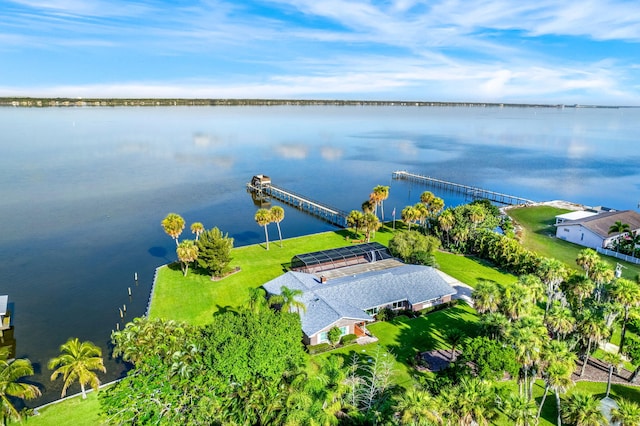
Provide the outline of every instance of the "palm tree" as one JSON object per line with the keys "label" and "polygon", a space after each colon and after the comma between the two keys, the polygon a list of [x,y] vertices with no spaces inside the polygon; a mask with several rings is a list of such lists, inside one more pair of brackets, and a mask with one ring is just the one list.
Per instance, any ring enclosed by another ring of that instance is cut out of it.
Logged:
{"label": "palm tree", "polygon": [[550,331],[554,333],[558,340],[565,338],[567,334],[574,330],[576,321],[569,308],[562,307],[560,303],[556,302],[552,306],[545,319],[545,322]]}
{"label": "palm tree", "polygon": [[420,202],[426,206],[427,205],[435,198],[435,196],[432,192],[428,191],[425,191],[421,193],[420,198]]}
{"label": "palm tree", "polygon": [[88,384],[95,390],[99,388],[100,382],[94,370],[106,372],[103,362],[102,353],[99,347],[88,341],[80,342],[78,338],[70,338],[67,342],[60,347],[61,355],[50,360],[47,367],[54,371],[51,377],[52,382],[61,374],[64,381],[61,397],[64,397],[68,388],[73,382],[78,381],[81,387],[82,398],[86,399],[85,385]]}
{"label": "palm tree", "polygon": [[414,387],[403,394],[395,407],[399,414],[401,424],[406,425],[418,425],[437,424],[443,421],[440,412],[440,407],[437,399],[432,397],[428,392]]}
{"label": "palm tree", "polygon": [[204,231],[205,230],[204,225],[200,222],[194,222],[190,227],[191,232],[196,235],[195,236],[195,241],[198,241],[199,237]]}
{"label": "palm tree", "polygon": [[562,419],[575,426],[600,426],[609,423],[601,411],[599,405],[599,401],[592,395],[585,392],[577,391],[568,396],[562,411]]}
{"label": "palm tree", "polygon": [[617,401],[618,408],[612,408],[611,415],[611,420],[613,423],[617,423],[621,426],[640,426],[640,405],[634,402],[625,399],[621,399]]}
{"label": "palm tree", "polygon": [[578,331],[583,339],[587,340],[587,344],[584,361],[580,373],[580,377],[582,377],[589,360],[592,344],[595,340],[597,342],[608,336],[609,332],[603,318],[598,314],[590,310],[585,310],[578,324]]}
{"label": "palm tree", "polygon": [[623,347],[625,342],[625,338],[630,312],[632,308],[640,306],[640,285],[628,279],[621,278],[617,280],[610,292],[612,298],[624,308],[624,317],[622,323],[621,335],[618,353],[622,353]]}
{"label": "palm tree", "polygon": [[576,261],[577,265],[581,267],[585,272],[585,276],[589,277],[589,272],[592,267],[600,260],[598,253],[592,249],[588,248],[580,251],[577,256]]}
{"label": "palm tree", "polygon": [[250,288],[249,291],[248,308],[254,313],[258,313],[264,309],[268,306],[266,297],[266,293],[264,289],[260,287],[255,288]]}
{"label": "palm tree", "polygon": [[370,213],[365,213],[363,219],[363,227],[366,234],[366,241],[370,243],[371,232],[374,232],[379,229],[382,225],[379,220],[374,214]]}
{"label": "palm tree", "polygon": [[266,240],[266,249],[269,250],[269,240],[267,226],[272,221],[272,217],[268,209],[261,208],[256,211],[254,219],[259,225],[264,227],[265,234]]}
{"label": "palm tree", "polygon": [[364,220],[364,215],[365,214],[360,211],[356,210],[352,210],[348,215],[346,219],[347,221],[348,226],[349,226],[353,228],[355,233],[357,239],[358,237],[358,231]]}
{"label": "palm tree", "polygon": [[515,321],[521,318],[527,314],[531,308],[530,294],[527,288],[523,286],[518,282],[516,282],[502,287],[502,297],[501,308],[504,314],[508,317],[510,321]]}
{"label": "palm tree", "polygon": [[550,258],[544,258],[540,263],[537,273],[541,280],[545,283],[546,287],[547,303],[546,302],[545,316],[548,311],[554,298],[559,291],[559,285],[563,282],[567,275],[567,271],[566,268],[562,262],[556,259]]}
{"label": "palm tree", "polygon": [[512,424],[516,426],[528,426],[530,422],[536,418],[535,413],[535,403],[529,400],[524,396],[516,394],[510,394],[503,402],[502,412],[513,422]]}
{"label": "palm tree", "polygon": [[194,240],[183,240],[178,246],[176,250],[177,257],[182,264],[182,268],[184,276],[187,276],[189,264],[194,261],[198,258],[199,249]]}
{"label": "palm tree", "polygon": [[621,221],[617,221],[612,225],[611,225],[608,231],[608,234],[621,234],[626,232],[630,232],[630,225],[626,223],[622,223]]}
{"label": "palm tree", "polygon": [[496,340],[503,341],[508,334],[511,324],[504,314],[497,312],[495,313],[490,313],[482,316],[480,320],[480,327],[484,335]]}
{"label": "palm tree", "polygon": [[574,273],[564,282],[564,292],[575,311],[578,312],[583,308],[584,304],[583,305],[584,300],[593,295],[596,285],[591,279],[580,274]]}
{"label": "palm tree", "polygon": [[418,214],[418,213],[413,206],[406,206],[401,212],[401,217],[402,221],[406,223],[408,226],[408,230],[410,230],[411,224],[417,220]]}
{"label": "palm tree", "polygon": [[384,209],[383,204],[384,200],[388,199],[389,193],[389,186],[376,185],[378,186],[374,187],[372,195],[375,194],[375,199],[376,205],[381,205],[381,221],[384,222]]}
{"label": "palm tree", "polygon": [[[525,390],[529,388],[529,376],[534,365],[540,358],[543,345],[543,336],[538,333],[536,327],[518,323],[518,327],[510,330],[509,340],[515,351],[516,355],[516,359],[522,367],[522,371],[524,375],[523,379],[520,384],[519,390],[521,395],[525,395]],[[527,398],[531,399],[533,395],[529,394]]]}
{"label": "palm tree", "polygon": [[413,206],[415,217],[415,218],[420,224],[423,228],[426,227],[426,220],[429,216],[429,212],[427,208],[424,204],[418,203]]}
{"label": "palm tree", "polygon": [[608,369],[609,369],[606,394],[605,397],[609,397],[611,385],[611,381],[614,370],[617,372],[623,364],[622,355],[618,353],[605,352],[603,359],[609,365]]}
{"label": "palm tree", "polygon": [[479,281],[472,293],[472,299],[474,304],[474,308],[481,314],[486,312],[493,313],[498,311],[501,301],[502,296],[500,288],[496,282],[487,280],[479,280]]}
{"label": "palm tree", "polygon": [[445,342],[449,344],[451,348],[450,359],[452,361],[454,360],[456,347],[463,341],[466,335],[462,330],[455,328],[451,328],[444,331],[443,335]]}
{"label": "palm tree", "polygon": [[175,213],[170,213],[161,221],[161,225],[166,233],[175,240],[177,247],[179,243],[178,239],[183,230],[185,226],[185,222],[183,218],[179,215]]}
{"label": "palm tree", "polygon": [[281,311],[285,312],[289,312],[294,308],[299,315],[300,311],[306,312],[306,307],[304,303],[295,299],[297,296],[301,296],[303,293],[303,291],[298,289],[290,289],[286,286],[282,286],[280,295],[272,295],[269,301],[271,304],[275,304],[280,305]]}
{"label": "palm tree", "polygon": [[[561,426],[561,403],[560,394],[564,393],[574,384],[571,378],[575,368],[575,357],[564,344],[566,352],[572,356],[566,356],[566,359],[553,359],[549,361],[543,371],[543,377],[545,381],[545,389],[538,410],[536,417],[536,424],[540,416],[549,390],[553,391],[555,395],[558,416],[557,419],[558,426]],[[549,350],[545,353],[548,354],[553,354],[552,350]]]}
{"label": "palm tree", "polygon": [[447,243],[449,243],[449,233],[455,224],[455,217],[451,209],[447,209],[438,216],[438,222],[440,227],[445,233],[447,237]]}
{"label": "palm tree", "polygon": [[280,222],[284,219],[285,213],[284,209],[282,207],[278,206],[272,206],[269,211],[271,215],[271,221],[276,223],[279,235],[280,242],[280,246],[282,249],[282,238],[280,226]]}
{"label": "palm tree", "polygon": [[603,261],[599,261],[592,266],[589,272],[589,278],[595,283],[596,287],[596,300],[599,302],[602,296],[603,290],[604,285],[610,282],[615,278],[615,274],[613,270],[607,263]]}
{"label": "palm tree", "polygon": [[21,420],[20,412],[14,406],[10,398],[31,399],[38,397],[41,393],[37,386],[31,384],[23,383],[20,379],[34,374],[33,368],[29,359],[16,359],[8,362],[8,351],[4,347],[0,351],[0,417],[6,425],[8,420]]}
{"label": "palm tree", "polygon": [[467,216],[471,222],[474,228],[480,223],[484,221],[486,217],[486,211],[481,205],[473,204],[472,205],[468,205]]}

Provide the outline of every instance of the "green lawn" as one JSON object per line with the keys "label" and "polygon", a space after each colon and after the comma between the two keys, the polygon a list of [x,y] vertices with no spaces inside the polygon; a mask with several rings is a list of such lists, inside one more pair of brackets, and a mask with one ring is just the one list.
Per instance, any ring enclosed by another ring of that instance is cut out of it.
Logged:
{"label": "green lawn", "polygon": [[[234,248],[232,267],[238,266],[242,270],[219,281],[211,281],[209,276],[192,271],[185,278],[177,264],[166,266],[159,269],[150,310],[150,317],[179,320],[198,325],[209,323],[213,313],[226,307],[239,307],[247,301],[249,289],[258,287],[284,273],[293,255],[350,245],[345,237],[351,236],[351,232],[344,230],[328,232],[284,240],[282,249],[277,241],[272,241],[268,252],[263,244]],[[514,276],[502,273],[476,259],[437,251],[435,255],[441,270],[467,284],[474,286],[480,278],[505,283],[515,280]],[[394,233],[390,228],[384,228],[377,232],[372,240],[387,245]]]}
{"label": "green lawn", "polygon": [[411,378],[419,374],[416,369],[410,366],[408,360],[414,357],[417,353],[438,349],[450,349],[443,339],[442,331],[452,328],[457,328],[463,330],[469,335],[475,335],[478,317],[474,309],[462,302],[456,306],[445,310],[435,312],[413,319],[402,316],[388,322],[377,322],[367,326],[371,333],[380,340],[377,342],[366,345],[351,345],[318,355],[315,357],[324,358],[334,353],[345,356],[345,362],[349,361],[355,351],[362,356],[372,356],[380,348],[392,353],[396,359],[396,375],[393,382],[404,387],[411,387],[415,381]]}
{"label": "green lawn", "polygon": [[[510,209],[506,211],[524,230],[522,242],[523,246],[543,256],[555,258],[562,261],[572,268],[578,270],[580,269],[576,263],[577,254],[586,247],[555,238],[555,216],[569,211],[569,210],[546,206],[535,206]],[[635,280],[640,273],[640,265],[625,262],[609,256],[599,255],[613,268],[619,263],[625,266],[623,270],[623,277]]]}
{"label": "green lawn", "polygon": [[40,411],[38,415],[24,419],[20,422],[11,424],[17,424],[33,426],[59,426],[63,425],[86,426],[93,426],[105,424],[101,421],[98,397],[96,392],[89,392],[86,400],[82,400],[81,396],[79,396],[67,399],[62,402],[50,405]]}

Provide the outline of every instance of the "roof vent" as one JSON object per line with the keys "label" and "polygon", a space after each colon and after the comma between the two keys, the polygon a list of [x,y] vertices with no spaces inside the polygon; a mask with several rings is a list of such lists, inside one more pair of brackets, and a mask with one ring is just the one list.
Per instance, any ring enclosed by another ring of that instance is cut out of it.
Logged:
{"label": "roof vent", "polygon": [[323,274],[320,278],[320,282],[322,283],[326,283],[327,281],[326,275],[325,277]]}

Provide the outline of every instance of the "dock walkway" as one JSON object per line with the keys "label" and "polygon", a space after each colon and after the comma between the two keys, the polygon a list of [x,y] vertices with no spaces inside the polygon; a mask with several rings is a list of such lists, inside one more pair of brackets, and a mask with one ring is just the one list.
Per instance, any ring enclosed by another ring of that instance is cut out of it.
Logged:
{"label": "dock walkway", "polygon": [[283,188],[273,185],[270,181],[259,184],[254,177],[251,183],[247,183],[247,189],[250,191],[260,195],[266,195],[298,209],[318,217],[332,224],[343,228],[347,227],[347,212],[317,201]]}
{"label": "dock walkway", "polygon": [[412,173],[405,171],[396,171],[392,173],[392,179],[399,179],[421,183],[430,185],[437,188],[442,188],[446,190],[461,193],[469,196],[475,199],[487,199],[491,201],[507,205],[515,205],[532,204],[536,202],[520,197],[515,196],[466,185],[455,183],[427,176]]}

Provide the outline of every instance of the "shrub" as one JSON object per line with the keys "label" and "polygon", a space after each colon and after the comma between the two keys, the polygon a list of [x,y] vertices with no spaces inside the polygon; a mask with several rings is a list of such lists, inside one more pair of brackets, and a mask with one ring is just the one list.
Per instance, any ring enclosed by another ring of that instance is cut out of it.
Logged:
{"label": "shrub", "polygon": [[327,336],[328,339],[332,346],[335,346],[340,340],[340,338],[342,334],[341,330],[339,328],[334,326],[328,331]]}
{"label": "shrub", "polygon": [[377,313],[375,317],[377,321],[387,321],[392,320],[395,316],[395,312],[391,309],[387,307],[384,307]]}
{"label": "shrub", "polygon": [[321,344],[313,345],[308,345],[307,348],[309,354],[312,355],[322,353],[328,351],[332,349],[332,346],[328,343],[319,343]]}
{"label": "shrub", "polygon": [[355,343],[358,337],[354,334],[349,334],[342,336],[340,343],[344,346],[350,345]]}

